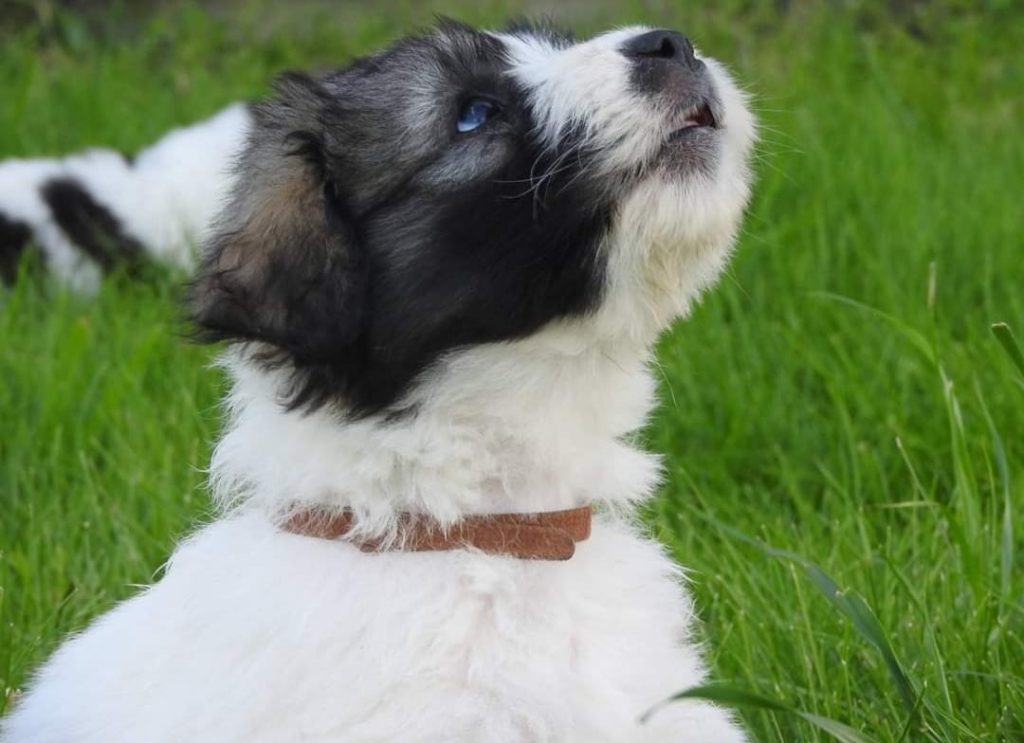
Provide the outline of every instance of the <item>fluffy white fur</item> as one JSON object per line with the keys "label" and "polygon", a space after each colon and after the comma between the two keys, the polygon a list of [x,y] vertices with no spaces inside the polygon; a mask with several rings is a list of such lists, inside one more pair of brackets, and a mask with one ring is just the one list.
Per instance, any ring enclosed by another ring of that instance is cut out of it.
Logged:
{"label": "fluffy white fur", "polygon": [[207,120],[171,131],[128,163],[121,154],[111,150],[93,149],[58,159],[13,159],[0,162],[0,214],[31,227],[33,241],[42,250],[47,266],[56,278],[78,292],[90,293],[96,291],[102,274],[98,266],[66,237],[54,220],[40,190],[54,178],[73,178],[100,204],[117,218],[126,235],[140,242],[152,257],[161,263],[189,270],[194,262],[194,246],[202,242],[229,189],[232,162],[243,142],[251,118],[245,104],[233,104]]}
{"label": "fluffy white fur", "polygon": [[[658,478],[658,460],[629,443],[652,404],[654,386],[647,368],[656,335],[714,280],[725,261],[747,197],[747,158],[755,133],[742,96],[721,67],[708,60],[724,109],[722,153],[715,176],[671,180],[654,176],[626,199],[607,247],[612,265],[608,297],[594,316],[554,324],[522,341],[481,346],[448,355],[413,392],[419,414],[382,425],[378,419],[343,424],[330,412],[287,412],[277,403],[280,379],[231,352],[224,360],[232,379],[228,428],[213,457],[211,480],[223,515],[178,546],[161,581],[113,610],[58,650],[6,724],[3,743],[321,742],[346,743],[596,743],[737,743],[745,737],[725,711],[697,700],[673,704],[642,725],[639,715],[666,696],[705,680],[705,669],[689,631],[695,616],[679,568],[631,520],[631,507],[649,495]],[[417,510],[449,523],[468,513],[562,509],[588,502],[601,510],[592,535],[566,563],[533,562],[472,552],[364,554],[349,544],[281,533],[274,521],[295,503],[352,507],[364,533],[393,534],[398,511]],[[539,41],[520,42],[517,72],[549,109],[548,125],[555,132],[571,117],[585,117],[612,159],[628,159],[664,140],[665,129],[644,101],[631,95],[619,43],[643,29],[627,29],[560,51]]]}

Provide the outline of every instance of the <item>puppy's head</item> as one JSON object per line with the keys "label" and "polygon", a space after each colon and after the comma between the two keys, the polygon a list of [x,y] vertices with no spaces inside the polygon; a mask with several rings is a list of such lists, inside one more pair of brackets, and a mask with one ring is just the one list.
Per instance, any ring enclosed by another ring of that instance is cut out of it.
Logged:
{"label": "puppy's head", "polygon": [[555,326],[570,329],[585,345],[619,337],[649,340],[716,276],[726,256],[746,201],[753,123],[741,95],[719,64],[699,56],[685,36],[667,31],[630,27],[578,43],[548,29],[525,26],[494,34],[447,22],[428,35],[415,36],[320,79],[292,73],[279,80],[275,97],[257,107],[249,143],[241,158],[236,187],[194,286],[194,317],[207,338],[244,342],[257,360],[288,370],[290,405],[310,407],[334,401],[353,414],[398,410],[439,359],[481,344],[521,340]]}

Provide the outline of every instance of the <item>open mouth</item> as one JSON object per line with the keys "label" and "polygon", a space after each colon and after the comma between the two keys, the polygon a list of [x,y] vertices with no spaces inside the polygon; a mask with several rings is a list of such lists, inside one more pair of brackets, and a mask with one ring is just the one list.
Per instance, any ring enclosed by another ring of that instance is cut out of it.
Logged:
{"label": "open mouth", "polygon": [[717,129],[718,125],[710,106],[706,101],[693,107],[683,114],[681,123],[669,136],[669,141],[684,135],[691,130],[705,128]]}

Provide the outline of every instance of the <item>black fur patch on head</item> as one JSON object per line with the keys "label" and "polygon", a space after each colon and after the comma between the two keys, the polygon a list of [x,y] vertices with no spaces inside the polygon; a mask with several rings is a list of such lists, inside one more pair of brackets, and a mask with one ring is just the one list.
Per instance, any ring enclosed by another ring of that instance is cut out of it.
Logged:
{"label": "black fur patch on head", "polygon": [[19,265],[31,238],[31,230],[28,224],[7,217],[0,213],[0,282],[12,286],[18,275]]}
{"label": "black fur patch on head", "polygon": [[56,222],[70,241],[78,246],[96,262],[105,274],[121,269],[133,277],[143,273],[148,264],[144,247],[138,240],[126,234],[116,216],[96,200],[73,178],[56,178],[45,183],[41,189],[41,195],[50,208]]}
{"label": "black fur patch on head", "polygon": [[[276,98],[257,107],[249,143],[241,161],[236,190],[193,286],[193,317],[207,340],[254,341],[253,357],[291,373],[286,404],[307,409],[333,403],[352,416],[395,412],[420,377],[447,351],[525,337],[553,320],[586,313],[596,306],[604,286],[605,260],[601,246],[611,221],[612,203],[584,174],[591,154],[570,140],[553,152],[538,143],[528,97],[510,80],[503,42],[494,37],[447,21],[432,36],[414,37],[319,80],[293,73],[279,81]],[[455,123],[467,101],[483,97],[494,104],[495,115],[476,130],[460,133]]]}

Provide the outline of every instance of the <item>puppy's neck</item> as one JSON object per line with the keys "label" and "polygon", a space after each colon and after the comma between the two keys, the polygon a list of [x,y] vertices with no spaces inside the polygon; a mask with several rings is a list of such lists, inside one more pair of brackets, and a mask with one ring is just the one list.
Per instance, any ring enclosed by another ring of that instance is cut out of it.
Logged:
{"label": "puppy's neck", "polygon": [[658,479],[658,458],[633,448],[627,438],[643,423],[653,397],[653,385],[646,367],[646,349],[570,345],[555,331],[511,343],[486,345],[449,355],[418,384],[406,415],[348,420],[336,410],[288,411],[280,403],[280,374],[260,368],[238,352],[225,362],[234,381],[227,430],[216,449],[210,471],[215,498],[222,507],[255,506],[278,515],[297,505],[355,509],[366,526],[386,529],[403,510],[427,514],[447,524],[471,513],[523,512],[556,510],[589,503],[625,506],[647,496]]}

